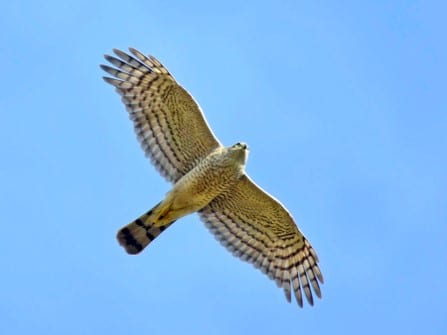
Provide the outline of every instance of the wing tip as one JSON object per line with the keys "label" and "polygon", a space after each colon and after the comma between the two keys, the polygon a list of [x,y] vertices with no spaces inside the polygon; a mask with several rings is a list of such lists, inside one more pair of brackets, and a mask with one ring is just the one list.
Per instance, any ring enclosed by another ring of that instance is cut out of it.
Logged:
{"label": "wing tip", "polygon": [[115,87],[118,87],[119,85],[122,81],[114,78],[103,76],[102,79],[107,83]]}
{"label": "wing tip", "polygon": [[128,49],[132,55],[136,57],[139,60],[143,62],[147,59],[149,58],[143,54],[143,53],[136,49],[132,47],[128,47]]}
{"label": "wing tip", "polygon": [[141,52],[137,50],[137,49],[130,46],[129,45],[128,50],[132,53],[140,53],[141,55]]}

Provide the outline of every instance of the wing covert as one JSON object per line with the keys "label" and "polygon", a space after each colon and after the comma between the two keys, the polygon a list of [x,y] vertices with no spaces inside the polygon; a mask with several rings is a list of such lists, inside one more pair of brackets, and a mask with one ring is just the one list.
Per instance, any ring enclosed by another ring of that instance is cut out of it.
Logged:
{"label": "wing covert", "polygon": [[160,173],[169,181],[175,182],[190,170],[212,150],[221,145],[209,127],[205,118],[199,106],[188,92],[176,82],[174,78],[162,64],[152,56],[145,56],[134,48],[129,48],[130,54],[114,49],[115,56],[105,55],[105,59],[114,66],[101,65],[102,69],[113,77],[103,77],[106,82],[114,86],[122,98],[130,117],[133,122],[135,131],[142,148]]}
{"label": "wing covert", "polygon": [[244,176],[235,187],[214,199],[211,203],[199,212],[201,219],[220,242],[234,255],[254,265],[276,282],[278,286],[284,289],[287,300],[291,302],[291,292],[292,290],[299,305],[303,306],[302,291],[309,302],[313,306],[313,298],[311,287],[316,295],[321,298],[321,292],[319,283],[323,283],[323,277],[318,266],[318,257],[313,248],[297,227],[291,216],[281,203],[272,197],[252,182],[248,176]]}

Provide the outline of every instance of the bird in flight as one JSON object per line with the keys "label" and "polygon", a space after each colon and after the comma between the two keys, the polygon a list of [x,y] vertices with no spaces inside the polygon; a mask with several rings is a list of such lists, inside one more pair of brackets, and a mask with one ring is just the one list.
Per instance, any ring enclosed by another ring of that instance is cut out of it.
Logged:
{"label": "bird in flight", "polygon": [[118,243],[130,254],[138,254],[179,218],[197,211],[202,220],[220,243],[236,256],[258,268],[284,290],[286,298],[290,302],[293,293],[299,306],[303,307],[303,293],[311,306],[314,302],[312,293],[321,298],[320,284],[324,282],[318,263],[318,255],[296,225],[291,215],[281,203],[258,186],[245,172],[249,148],[246,143],[237,143],[228,147],[222,145],[211,130],[197,102],[174,78],[166,68],[153,56],[146,56],[135,49],[129,48],[130,54],[114,48],[114,56],[105,55],[105,59],[113,66],[101,65],[102,69],[109,74],[104,80],[116,88],[133,123],[137,137],[146,155],[163,177],[173,184],[172,188],[158,204],[135,220],[119,230],[117,234]]}

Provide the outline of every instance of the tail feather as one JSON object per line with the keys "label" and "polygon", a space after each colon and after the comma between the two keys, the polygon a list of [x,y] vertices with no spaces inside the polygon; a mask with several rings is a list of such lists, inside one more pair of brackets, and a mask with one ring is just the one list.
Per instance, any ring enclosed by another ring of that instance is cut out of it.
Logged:
{"label": "tail feather", "polygon": [[167,224],[159,227],[155,226],[151,219],[153,209],[148,212],[144,214],[134,221],[119,230],[117,234],[117,239],[120,245],[123,246],[128,254],[138,254],[153,241],[156,237],[170,226],[174,221]]}

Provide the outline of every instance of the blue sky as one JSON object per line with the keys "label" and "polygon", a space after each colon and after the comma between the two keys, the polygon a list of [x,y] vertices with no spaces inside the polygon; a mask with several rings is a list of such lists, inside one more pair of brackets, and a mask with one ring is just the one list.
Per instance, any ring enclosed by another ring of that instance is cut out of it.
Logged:
{"label": "blue sky", "polygon": [[[0,6],[1,65],[0,199],[3,227],[1,249],[0,334],[178,334],[306,334],[447,333],[446,311],[447,195],[447,88],[446,5],[440,1],[273,1],[212,3],[161,1],[130,2],[98,1],[3,2]],[[99,67],[104,53],[131,46],[158,57],[200,103],[215,133],[225,145],[245,140],[251,149],[247,170],[251,177],[286,205],[319,254],[324,277],[323,299],[303,309],[287,303],[282,292],[266,277],[251,266],[234,258],[214,240],[195,214],[180,220],[138,257],[127,256],[115,241],[116,230],[156,204],[170,188],[143,155],[121,102],[113,89],[102,81]]]}

